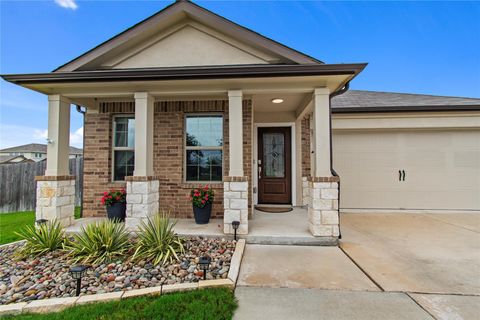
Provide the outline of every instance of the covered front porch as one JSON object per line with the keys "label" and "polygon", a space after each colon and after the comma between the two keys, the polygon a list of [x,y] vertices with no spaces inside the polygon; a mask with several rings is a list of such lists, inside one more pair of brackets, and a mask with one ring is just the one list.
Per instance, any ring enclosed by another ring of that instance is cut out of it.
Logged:
{"label": "covered front porch", "polygon": [[[252,67],[254,74],[240,76],[245,70],[232,68],[232,74],[223,79],[222,68],[202,69],[206,77],[200,80],[197,70],[157,69],[154,78],[148,80],[138,71],[112,70],[80,73],[81,81],[56,79],[56,73],[34,83],[29,80],[25,86],[49,95],[48,151],[46,175],[37,179],[37,219],[58,220],[73,231],[82,224],[106,215],[99,201],[103,192],[113,188],[125,187],[127,194],[126,226],[133,229],[144,219],[161,211],[168,212],[174,219],[179,219],[178,232],[183,234],[230,235],[234,233],[232,222],[239,221],[237,233],[253,243],[288,243],[335,244],[340,234],[338,217],[339,177],[334,176],[331,164],[330,96],[340,91],[364,67],[355,65],[320,65],[316,66],[282,66],[280,74],[273,66]],[[218,180],[189,180],[187,151],[192,149],[188,144],[190,138],[187,126],[188,116],[204,117],[212,114],[222,119],[218,147],[196,145],[193,149],[216,150],[220,157],[216,165],[221,171]],[[83,220],[73,221],[73,178],[68,174],[69,119],[72,103],[85,109],[85,154]],[[217,194],[213,207],[214,215],[208,226],[197,226],[193,223],[191,205],[186,198],[190,189],[201,184],[209,184]],[[292,212],[281,214],[258,213],[254,208],[258,204],[285,204],[294,207]],[[121,164],[124,175],[117,175],[117,152],[129,153],[129,160]],[[267,139],[278,136],[278,128],[286,133],[276,142]],[[118,118],[129,120],[122,122],[120,133],[116,131]],[[282,159],[276,168],[272,169],[273,158]],[[174,80],[165,80],[180,71],[182,76]],[[126,144],[119,146],[115,142],[120,136]],[[121,80],[128,74],[129,81]],[[77,72],[71,72],[74,78]]]}

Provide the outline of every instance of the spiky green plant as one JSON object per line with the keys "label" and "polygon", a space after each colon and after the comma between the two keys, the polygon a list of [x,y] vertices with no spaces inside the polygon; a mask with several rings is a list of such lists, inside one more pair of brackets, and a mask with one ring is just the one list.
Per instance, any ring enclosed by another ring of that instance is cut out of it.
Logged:
{"label": "spiky green plant", "polygon": [[163,213],[147,218],[146,222],[142,221],[137,232],[137,238],[136,249],[132,258],[134,260],[144,260],[149,261],[155,265],[162,264],[176,260],[179,260],[178,254],[184,253],[183,239],[173,231],[176,221],[171,221],[165,213]]}
{"label": "spiky green plant", "polygon": [[132,246],[129,240],[129,234],[123,223],[116,223],[110,220],[104,220],[104,221],[93,223],[83,227],[79,234],[73,234],[73,239],[65,243],[64,248],[73,261],[85,263],[98,264],[113,261],[111,260],[122,258]]}
{"label": "spiky green plant", "polygon": [[39,256],[56,250],[62,248],[65,237],[64,236],[64,230],[58,221],[54,220],[37,226],[31,225],[26,226],[18,232],[14,232],[22,239],[26,241],[25,242],[18,252],[20,258],[31,256]]}

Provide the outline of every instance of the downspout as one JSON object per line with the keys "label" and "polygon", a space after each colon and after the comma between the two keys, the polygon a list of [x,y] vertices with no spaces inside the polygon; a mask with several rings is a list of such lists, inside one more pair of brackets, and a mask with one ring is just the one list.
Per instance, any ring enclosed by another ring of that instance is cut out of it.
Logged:
{"label": "downspout", "polygon": [[[330,125],[330,169],[333,176],[339,177],[339,176],[333,167],[333,157],[332,136],[332,116],[331,99],[336,96],[343,94],[350,89],[349,88],[350,81],[346,83],[344,87],[330,94],[329,99]],[[339,240],[340,238],[341,240],[342,236],[340,225],[340,185],[341,181],[339,179],[338,186],[338,208],[339,230]]]}
{"label": "downspout", "polygon": [[[82,180],[81,199],[80,213],[80,217],[83,217],[83,213],[84,195],[83,185],[84,183],[84,174],[83,165],[82,167],[81,175],[82,177],[81,181]],[[85,130],[85,115],[86,111],[84,110],[82,110],[82,106],[77,104],[75,104],[77,112],[81,113],[83,116],[83,130]],[[83,134],[82,140],[83,138],[82,145],[82,158],[84,162],[85,138],[85,134]]]}

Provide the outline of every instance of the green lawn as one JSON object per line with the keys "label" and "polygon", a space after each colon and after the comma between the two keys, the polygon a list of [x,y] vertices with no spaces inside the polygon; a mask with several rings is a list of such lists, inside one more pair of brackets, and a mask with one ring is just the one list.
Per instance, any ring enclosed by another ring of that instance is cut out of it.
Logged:
{"label": "green lawn", "polygon": [[113,320],[117,319],[126,320],[133,319],[137,320],[148,319],[160,319],[164,320],[177,319],[220,320],[227,319],[231,319],[237,306],[237,303],[231,290],[226,288],[195,290],[191,291],[168,294],[160,296],[152,296],[133,298],[117,301],[76,306],[66,309],[59,313],[41,314],[28,314],[6,317],[3,319],[28,320],[71,320],[104,319]]}
{"label": "green lawn", "polygon": [[[19,237],[14,233],[20,230],[23,226],[28,225],[33,225],[35,221],[35,216],[34,211],[27,211],[23,212],[18,212],[6,213],[0,214],[0,245],[20,240]],[[75,219],[80,218],[80,207],[75,207]]]}

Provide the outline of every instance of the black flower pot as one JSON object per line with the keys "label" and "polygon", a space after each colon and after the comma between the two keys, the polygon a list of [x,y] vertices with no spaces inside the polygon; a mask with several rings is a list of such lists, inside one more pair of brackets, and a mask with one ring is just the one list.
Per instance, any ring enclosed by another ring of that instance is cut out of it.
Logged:
{"label": "black flower pot", "polygon": [[126,212],[126,203],[116,202],[111,205],[106,207],[108,219],[113,220],[125,222]]}
{"label": "black flower pot", "polygon": [[202,208],[200,208],[193,206],[194,216],[196,224],[208,224],[210,219],[211,213],[212,205],[213,204],[209,203]]}

